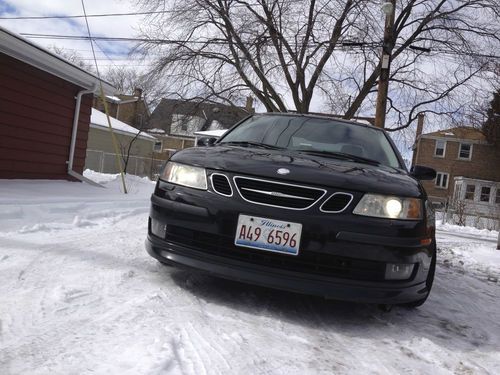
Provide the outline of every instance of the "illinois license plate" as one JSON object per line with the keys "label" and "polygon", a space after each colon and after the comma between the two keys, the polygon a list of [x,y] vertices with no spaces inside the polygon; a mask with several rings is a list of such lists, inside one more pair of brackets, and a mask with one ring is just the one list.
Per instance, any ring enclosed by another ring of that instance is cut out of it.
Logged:
{"label": "illinois license plate", "polygon": [[235,237],[235,245],[239,246],[252,248],[292,255],[298,255],[302,228],[302,224],[283,221],[239,214],[237,229]]}

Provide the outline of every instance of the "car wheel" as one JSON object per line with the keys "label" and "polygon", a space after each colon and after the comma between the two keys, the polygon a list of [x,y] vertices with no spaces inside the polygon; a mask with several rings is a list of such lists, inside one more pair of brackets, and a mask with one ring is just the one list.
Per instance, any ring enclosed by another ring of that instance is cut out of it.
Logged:
{"label": "car wheel", "polygon": [[424,298],[411,302],[400,305],[409,308],[415,308],[420,306],[424,304],[426,301],[429,295],[432,288],[433,283],[435,274],[436,262],[436,256],[437,258],[436,251],[437,253],[436,248],[434,244],[434,250],[433,248],[434,253],[432,259],[431,258],[431,263],[426,283],[427,288],[428,292],[427,294]]}

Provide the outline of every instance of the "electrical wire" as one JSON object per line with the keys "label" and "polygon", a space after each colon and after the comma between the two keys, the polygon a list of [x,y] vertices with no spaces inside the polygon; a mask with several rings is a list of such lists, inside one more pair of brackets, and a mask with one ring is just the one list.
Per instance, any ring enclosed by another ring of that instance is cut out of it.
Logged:
{"label": "electrical wire", "polygon": [[33,20],[56,19],[65,19],[86,18],[111,17],[129,16],[146,15],[160,14],[173,13],[174,11],[163,10],[165,11],[151,11],[139,12],[117,13],[112,13],[84,15],[71,15],[49,16],[18,16],[0,17],[0,19],[5,20]]}
{"label": "electrical wire", "polygon": [[[162,10],[160,11],[150,11],[134,12],[112,13],[105,13],[95,14],[85,15],[87,14],[79,15],[65,15],[43,16],[4,16],[0,17],[0,20],[34,20],[57,19],[74,19],[83,18],[88,19],[88,18],[111,17],[131,16],[152,15],[159,14],[180,13],[176,10]],[[242,4],[233,4],[232,6],[235,8],[246,8],[246,5]]]}
{"label": "electrical wire", "polygon": [[156,39],[124,37],[113,37],[95,36],[91,37],[82,35],[73,35],[51,34],[25,33],[20,33],[20,35],[24,36],[31,39],[43,39],[66,40],[96,40],[105,41],[128,42],[149,42],[153,43],[174,44],[190,43],[193,44],[212,44],[225,45],[230,43],[222,39],[218,40],[201,40],[197,41],[185,40],[161,39]]}
{"label": "electrical wire", "polygon": [[[160,44],[170,44],[174,45],[183,44],[204,44],[226,45],[230,42],[221,39],[217,40],[184,40],[162,39],[156,39],[124,37],[92,37],[93,40],[123,42],[146,42]],[[420,53],[423,50],[431,52],[461,56],[495,59],[500,59],[500,55],[478,53],[474,52],[461,52],[439,48],[435,49],[419,47],[415,47],[411,50],[416,53]],[[20,34],[28,38],[38,39],[71,40],[89,40],[89,36],[77,35],[47,34],[27,33],[22,33]],[[378,48],[381,46],[381,42],[358,42],[346,41],[340,43],[342,48],[353,50],[367,48]]]}

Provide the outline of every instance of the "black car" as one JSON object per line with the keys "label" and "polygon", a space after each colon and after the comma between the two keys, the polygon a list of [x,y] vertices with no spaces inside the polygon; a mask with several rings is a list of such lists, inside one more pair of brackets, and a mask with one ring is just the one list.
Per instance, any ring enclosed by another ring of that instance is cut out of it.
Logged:
{"label": "black car", "polygon": [[175,153],[166,164],[153,194],[146,245],[149,254],[163,263],[207,272],[217,276],[270,287],[349,301],[417,306],[425,302],[433,282],[436,260],[436,252],[434,214],[419,179],[434,179],[435,170],[418,166],[409,174],[395,146],[385,131],[368,125],[326,117],[294,114],[257,114],[237,124],[220,139],[201,139],[205,146],[186,149]]}

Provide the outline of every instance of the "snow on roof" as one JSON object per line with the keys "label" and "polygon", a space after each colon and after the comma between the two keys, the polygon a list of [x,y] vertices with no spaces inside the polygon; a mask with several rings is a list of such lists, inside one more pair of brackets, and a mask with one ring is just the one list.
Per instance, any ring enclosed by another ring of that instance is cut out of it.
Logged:
{"label": "snow on roof", "polygon": [[164,134],[167,132],[164,129],[154,128],[150,129],[145,130],[149,133]]}
{"label": "snow on roof", "polygon": [[220,137],[226,133],[227,129],[219,129],[221,130],[216,130],[200,131],[194,132],[195,135],[200,136],[216,137]]}
{"label": "snow on roof", "polygon": [[425,138],[426,136],[441,137],[453,137],[457,139],[461,139],[481,141],[485,141],[486,139],[485,135],[478,129],[471,127],[463,126],[458,127],[439,130],[434,132],[422,134]]}
{"label": "snow on roof", "polygon": [[114,102],[119,102],[122,100],[119,97],[110,95],[107,95],[106,98]]}
{"label": "snow on roof", "polygon": [[[107,129],[108,129],[108,123],[107,119],[106,114],[92,107],[91,121],[91,125],[93,125]],[[129,125],[110,116],[111,124],[113,130],[135,135],[139,132],[139,130]],[[138,137],[152,140],[156,140],[156,138],[143,132]]]}
{"label": "snow on roof", "polygon": [[355,122],[361,123],[363,124],[372,126],[373,125],[370,121],[363,119],[354,119]]}

